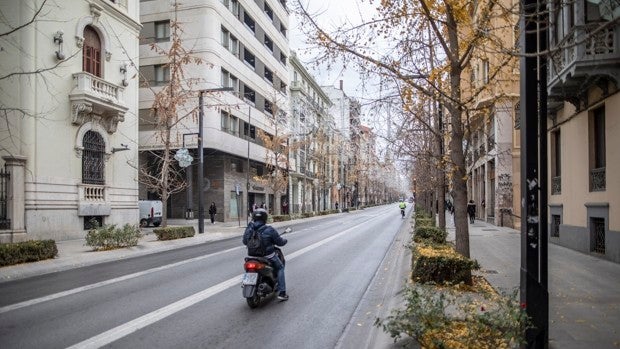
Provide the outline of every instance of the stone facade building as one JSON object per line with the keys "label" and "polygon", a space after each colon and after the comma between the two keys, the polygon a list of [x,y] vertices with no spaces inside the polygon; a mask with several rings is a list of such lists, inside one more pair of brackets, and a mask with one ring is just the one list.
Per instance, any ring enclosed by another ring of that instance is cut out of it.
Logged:
{"label": "stone facade building", "polygon": [[0,207],[0,242],[30,239],[62,239],[83,237],[92,220],[105,224],[138,224],[138,190],[135,167],[129,164],[138,162],[137,125],[138,82],[135,78],[138,54],[139,6],[134,0],[70,0],[59,2],[21,1],[3,1],[0,8],[4,19],[0,27],[2,33],[0,59],[0,105],[2,112],[0,131],[1,166],[5,169],[2,179]]}

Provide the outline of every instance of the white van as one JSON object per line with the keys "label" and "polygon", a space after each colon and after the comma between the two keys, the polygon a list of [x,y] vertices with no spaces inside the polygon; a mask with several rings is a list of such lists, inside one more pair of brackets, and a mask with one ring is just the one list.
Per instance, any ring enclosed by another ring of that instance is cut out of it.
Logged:
{"label": "white van", "polygon": [[152,224],[153,226],[157,227],[161,224],[163,208],[162,201],[158,200],[139,200],[140,222],[140,227],[146,227]]}

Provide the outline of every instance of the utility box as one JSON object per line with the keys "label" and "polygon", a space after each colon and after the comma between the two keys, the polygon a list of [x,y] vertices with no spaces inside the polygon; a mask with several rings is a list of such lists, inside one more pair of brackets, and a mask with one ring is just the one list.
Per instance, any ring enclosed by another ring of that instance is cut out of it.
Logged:
{"label": "utility box", "polygon": [[162,218],[163,206],[162,201],[158,200],[139,200],[140,222],[140,227],[147,227],[150,225],[157,227],[161,224]]}

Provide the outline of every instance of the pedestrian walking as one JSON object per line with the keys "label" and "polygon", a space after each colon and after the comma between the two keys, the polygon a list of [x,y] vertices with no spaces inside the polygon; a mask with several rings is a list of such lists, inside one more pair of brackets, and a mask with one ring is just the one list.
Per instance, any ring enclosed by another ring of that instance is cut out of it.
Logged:
{"label": "pedestrian walking", "polygon": [[211,222],[213,224],[214,224],[215,218],[216,212],[217,214],[217,209],[215,204],[216,203],[212,202],[209,208],[208,212],[210,216]]}
{"label": "pedestrian walking", "polygon": [[470,200],[468,203],[467,208],[468,216],[469,214],[470,223],[473,224],[475,220],[476,206],[473,200]]}

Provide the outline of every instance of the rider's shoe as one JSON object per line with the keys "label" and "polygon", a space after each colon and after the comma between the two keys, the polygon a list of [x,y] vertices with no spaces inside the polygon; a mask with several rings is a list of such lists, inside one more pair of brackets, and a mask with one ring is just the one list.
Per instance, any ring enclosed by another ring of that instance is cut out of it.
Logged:
{"label": "rider's shoe", "polygon": [[280,292],[277,297],[280,301],[286,301],[290,298],[289,297],[286,293],[287,292]]}

